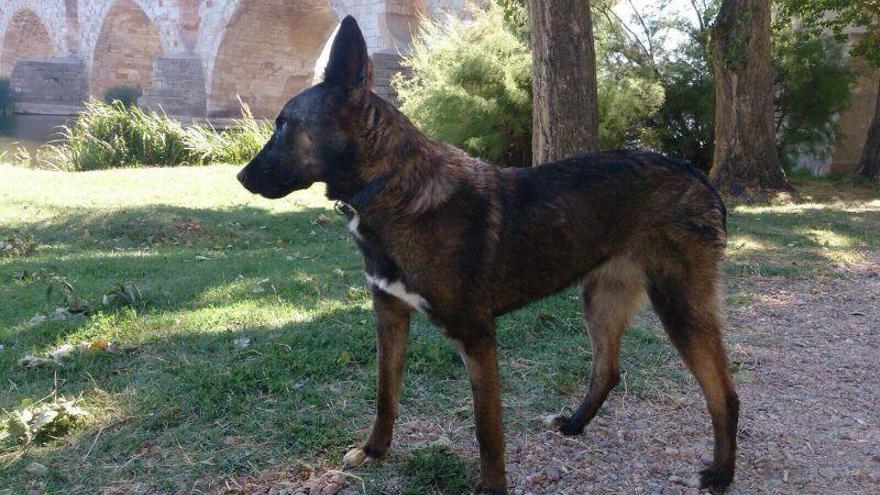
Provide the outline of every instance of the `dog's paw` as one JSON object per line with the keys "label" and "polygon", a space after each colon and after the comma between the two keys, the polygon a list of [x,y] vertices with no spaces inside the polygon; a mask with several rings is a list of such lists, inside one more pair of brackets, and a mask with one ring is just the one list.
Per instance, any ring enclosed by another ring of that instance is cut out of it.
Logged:
{"label": "dog's paw", "polygon": [[548,429],[552,431],[560,431],[568,421],[567,417],[563,415],[547,415],[542,420],[543,425]]}
{"label": "dog's paw", "polygon": [[563,415],[552,415],[550,416],[546,416],[543,420],[543,424],[550,430],[559,432],[567,436],[573,436],[581,434],[584,429],[575,424],[567,417]]}
{"label": "dog's paw", "polygon": [[724,493],[732,482],[734,473],[733,468],[713,467],[702,470],[700,474],[700,484],[701,488],[710,490],[713,493],[719,494]]}
{"label": "dog's paw", "polygon": [[342,469],[351,469],[359,467],[370,459],[366,452],[361,448],[354,448],[344,455],[342,462]]}

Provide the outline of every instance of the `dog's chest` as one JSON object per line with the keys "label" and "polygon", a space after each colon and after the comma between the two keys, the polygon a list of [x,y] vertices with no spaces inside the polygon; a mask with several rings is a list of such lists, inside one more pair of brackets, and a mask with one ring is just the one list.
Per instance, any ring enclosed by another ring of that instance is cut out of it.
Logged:
{"label": "dog's chest", "polygon": [[365,277],[367,285],[372,291],[380,291],[404,302],[414,309],[423,312],[431,311],[431,306],[426,299],[412,288],[408,277],[395,261],[386,253],[381,244],[372,231],[361,224],[359,215],[355,215],[348,220],[348,227],[364,256],[365,260]]}

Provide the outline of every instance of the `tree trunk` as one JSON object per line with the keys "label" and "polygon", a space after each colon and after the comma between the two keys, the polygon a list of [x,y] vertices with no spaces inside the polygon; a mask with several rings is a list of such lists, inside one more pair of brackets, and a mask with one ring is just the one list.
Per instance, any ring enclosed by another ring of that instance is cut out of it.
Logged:
{"label": "tree trunk", "polygon": [[861,156],[858,168],[855,173],[855,181],[869,183],[876,182],[880,176],[880,88],[878,88],[877,103],[876,101],[875,111]]}
{"label": "tree trunk", "polygon": [[581,153],[598,150],[598,115],[595,54],[589,0],[528,0],[528,7],[533,65],[533,132],[532,143],[533,165],[561,159]]}
{"label": "tree trunk", "polygon": [[781,167],[776,147],[773,120],[773,82],[770,46],[770,0],[724,0],[711,32],[710,53],[711,62],[716,81],[715,142],[710,181],[725,194],[738,195],[792,190]]}

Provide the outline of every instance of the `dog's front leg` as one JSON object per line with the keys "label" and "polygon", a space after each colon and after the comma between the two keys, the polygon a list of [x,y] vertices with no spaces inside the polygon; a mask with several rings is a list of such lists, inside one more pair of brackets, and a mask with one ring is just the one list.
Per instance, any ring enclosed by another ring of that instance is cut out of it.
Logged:
{"label": "dog's front leg", "polygon": [[344,456],[343,467],[354,468],[371,459],[382,458],[386,454],[392,438],[393,428],[397,413],[398,396],[405,358],[410,321],[411,308],[398,299],[378,291],[374,294],[374,314],[377,336],[377,362],[378,372],[377,393],[377,408],[375,422],[369,438],[361,447],[353,449]]}
{"label": "dog's front leg", "polygon": [[497,495],[506,494],[506,482],[504,458],[505,450],[502,422],[502,409],[500,393],[500,386],[494,334],[494,326],[489,326],[476,337],[457,342],[468,371],[473,395],[476,434],[480,450],[481,480],[475,491],[476,494]]}

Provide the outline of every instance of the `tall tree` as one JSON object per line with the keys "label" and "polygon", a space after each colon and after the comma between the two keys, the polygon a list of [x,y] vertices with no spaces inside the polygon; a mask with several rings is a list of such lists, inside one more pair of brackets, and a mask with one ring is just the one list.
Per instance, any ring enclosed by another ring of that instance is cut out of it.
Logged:
{"label": "tall tree", "polygon": [[533,164],[538,164],[598,149],[598,115],[596,73],[596,61],[589,0],[528,0],[529,27],[533,61],[533,135],[532,140]]}
{"label": "tall tree", "polygon": [[715,142],[710,179],[722,192],[736,195],[791,190],[780,162],[775,145],[773,90],[770,35],[771,17],[769,0],[724,0],[710,34],[710,59],[716,81]]}
{"label": "tall tree", "polygon": [[[786,14],[800,19],[804,27],[820,30],[830,30],[842,40],[846,40],[852,30],[863,31],[855,40],[851,53],[856,56],[861,56],[875,69],[880,68],[880,0],[779,0]],[[855,176],[857,181],[877,181],[880,177],[880,88],[878,88],[876,105],[873,117]]]}

